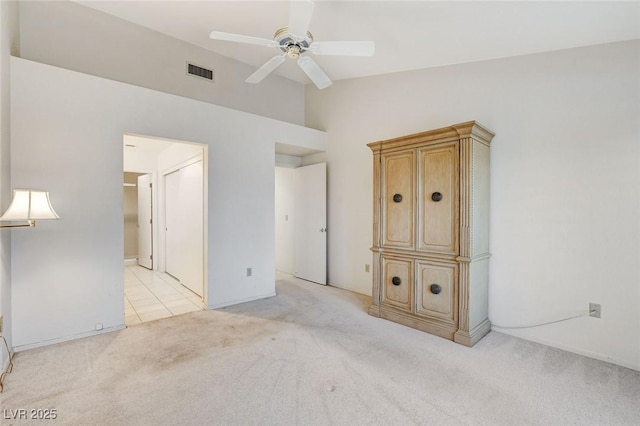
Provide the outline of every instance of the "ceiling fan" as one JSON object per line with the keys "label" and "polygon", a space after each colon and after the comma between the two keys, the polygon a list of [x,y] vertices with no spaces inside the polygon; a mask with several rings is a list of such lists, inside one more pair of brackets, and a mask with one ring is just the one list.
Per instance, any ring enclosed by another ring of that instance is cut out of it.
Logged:
{"label": "ceiling fan", "polygon": [[251,83],[258,83],[289,58],[296,59],[299,66],[320,90],[332,85],[331,80],[314,60],[305,53],[309,52],[316,55],[369,56],[374,55],[375,45],[373,41],[337,41],[315,42],[312,35],[308,30],[315,4],[309,0],[301,1],[291,0],[288,26],[279,29],[275,32],[273,40],[243,35],[214,31],[209,34],[211,39],[244,43],[277,48],[283,52],[273,57],[244,81]]}

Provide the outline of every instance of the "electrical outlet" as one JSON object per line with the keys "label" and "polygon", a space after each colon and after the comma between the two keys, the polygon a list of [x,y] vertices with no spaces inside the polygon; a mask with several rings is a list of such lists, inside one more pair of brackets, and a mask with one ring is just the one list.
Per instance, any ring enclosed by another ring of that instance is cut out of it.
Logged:
{"label": "electrical outlet", "polygon": [[365,264],[365,272],[370,272],[370,266],[369,264]]}
{"label": "electrical outlet", "polygon": [[246,271],[247,277],[251,277],[252,275],[252,268],[250,267],[248,267]]}
{"label": "electrical outlet", "polygon": [[591,303],[589,305],[589,316],[597,318],[601,318],[601,304]]}

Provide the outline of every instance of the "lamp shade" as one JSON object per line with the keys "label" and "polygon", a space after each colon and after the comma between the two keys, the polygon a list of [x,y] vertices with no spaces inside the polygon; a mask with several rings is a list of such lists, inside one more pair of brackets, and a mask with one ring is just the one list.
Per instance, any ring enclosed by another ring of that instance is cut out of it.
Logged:
{"label": "lamp shade", "polygon": [[13,198],[8,208],[0,218],[1,221],[15,221],[32,220],[55,219],[59,219],[59,217],[51,205],[48,192],[17,189],[13,191]]}

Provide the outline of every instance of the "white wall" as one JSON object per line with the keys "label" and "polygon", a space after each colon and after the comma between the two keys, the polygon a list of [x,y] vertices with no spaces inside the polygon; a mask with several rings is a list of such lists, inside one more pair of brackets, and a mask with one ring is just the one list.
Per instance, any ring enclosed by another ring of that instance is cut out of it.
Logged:
{"label": "white wall", "polygon": [[294,274],[295,264],[294,235],[295,222],[294,205],[295,183],[295,168],[275,167],[275,202],[276,260],[276,270],[290,274]]}
{"label": "white wall", "polygon": [[[17,2],[9,1],[0,1],[0,206],[3,212],[10,202],[11,196],[10,153],[10,105],[10,67],[11,51],[17,49],[18,41],[18,7]],[[11,235],[12,230],[5,229],[0,231],[0,313],[3,317],[3,328],[2,335],[6,338],[10,349],[13,341],[11,329]],[[0,342],[0,372],[6,371],[9,361],[9,356]]]}
{"label": "white wall", "polygon": [[[36,230],[12,235],[12,297],[14,346],[20,349],[90,334],[99,321],[107,330],[123,326],[123,286],[122,263],[123,237],[122,204],[123,134],[130,133],[207,144],[209,168],[208,187],[208,303],[211,308],[274,295],[274,224],[274,150],[276,141],[291,144],[312,139],[319,145],[324,144],[325,133],[298,126],[193,100],[12,57],[11,175],[14,186],[48,189],[60,221],[40,221]],[[246,278],[246,267],[253,267],[253,277]]]}
{"label": "white wall", "polygon": [[[255,68],[185,42],[82,5],[67,1],[21,1],[20,6],[21,57],[27,59],[195,99],[297,124],[304,125],[304,85],[278,76],[271,76],[258,84],[248,84],[243,81],[254,72]],[[186,61],[215,70],[215,84],[186,74]]]}
{"label": "white wall", "polygon": [[602,319],[584,318],[528,330],[500,330],[640,370],[640,245],[640,41],[635,41],[337,82],[324,91],[307,88],[307,125],[328,131],[330,284],[367,294],[371,291],[371,275],[364,272],[364,263],[371,263],[372,156],[367,143],[476,119],[497,133],[491,148],[491,225],[490,320],[500,325],[522,325],[586,312],[590,301],[602,304]]}

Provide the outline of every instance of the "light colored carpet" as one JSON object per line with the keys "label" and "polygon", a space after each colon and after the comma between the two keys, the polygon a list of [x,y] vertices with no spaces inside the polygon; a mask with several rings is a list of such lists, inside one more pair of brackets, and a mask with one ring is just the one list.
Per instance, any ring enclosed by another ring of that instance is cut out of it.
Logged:
{"label": "light colored carpet", "polygon": [[[30,421],[35,424],[120,425],[183,425],[194,424],[248,425],[289,424],[388,425],[392,424],[473,425],[640,425],[640,372],[631,370],[497,333],[493,331],[472,349],[365,314],[371,299],[353,293],[293,279],[277,281],[277,297],[214,311],[196,312],[139,325],[120,331],[19,353],[15,358],[15,370],[7,376],[0,402],[6,418],[10,409],[57,409],[56,421]],[[23,423],[4,418],[1,424]]]}

